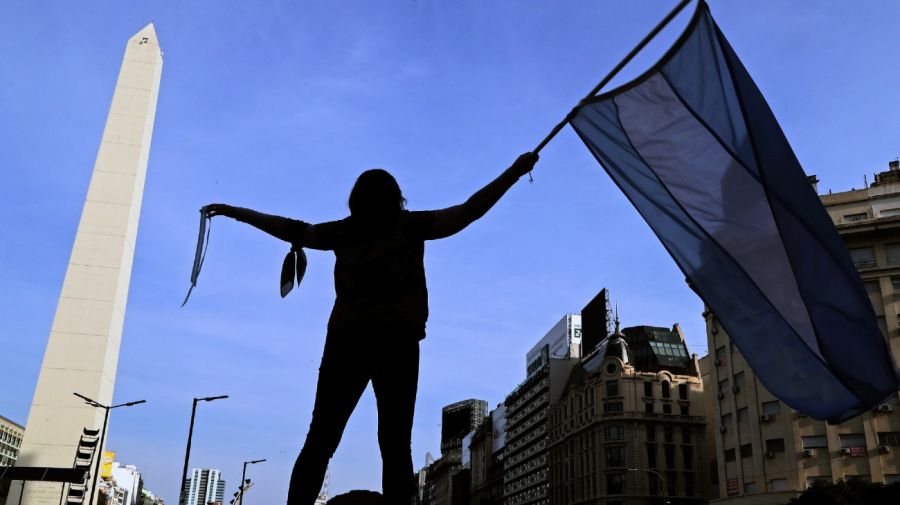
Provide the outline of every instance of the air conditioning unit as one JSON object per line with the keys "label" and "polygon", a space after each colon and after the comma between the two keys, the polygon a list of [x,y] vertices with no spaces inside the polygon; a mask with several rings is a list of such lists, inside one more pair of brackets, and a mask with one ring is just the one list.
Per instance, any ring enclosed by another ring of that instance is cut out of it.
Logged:
{"label": "air conditioning unit", "polygon": [[883,454],[888,453],[891,451],[891,447],[884,445],[882,445],[878,447],[878,451]]}
{"label": "air conditioning unit", "polygon": [[721,433],[725,433],[727,430],[726,426],[723,425],[719,427],[720,434]]}
{"label": "air conditioning unit", "polygon": [[766,451],[765,456],[768,459],[772,459],[775,457],[775,453],[772,451]]}
{"label": "air conditioning unit", "polygon": [[740,392],[740,386],[735,385],[735,386],[732,387],[732,392],[736,394]]}
{"label": "air conditioning unit", "polygon": [[874,410],[877,412],[890,412],[893,410],[892,405],[888,404],[882,404],[877,406]]}
{"label": "air conditioning unit", "polygon": [[804,457],[809,458],[815,456],[815,449],[805,449],[802,451]]}
{"label": "air conditioning unit", "polygon": [[718,392],[717,397],[720,399],[724,399],[725,395],[724,392],[720,392],[722,391]]}
{"label": "air conditioning unit", "polygon": [[760,422],[764,422],[762,423],[768,422],[772,420],[772,415],[766,414],[764,414],[760,416]]}
{"label": "air conditioning unit", "polygon": [[849,447],[844,447],[840,448],[840,454],[843,455],[850,455],[851,453],[851,451]]}

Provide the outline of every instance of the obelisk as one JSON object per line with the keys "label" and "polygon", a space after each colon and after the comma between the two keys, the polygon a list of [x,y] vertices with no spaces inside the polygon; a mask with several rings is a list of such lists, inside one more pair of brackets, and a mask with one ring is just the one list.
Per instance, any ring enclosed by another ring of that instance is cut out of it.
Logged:
{"label": "obelisk", "polygon": [[[104,410],[86,405],[73,391],[107,405],[112,403],[121,340],[162,66],[162,56],[153,25],[149,24],[132,37],[127,44],[80,219],[27,422],[17,466],[72,467],[82,428],[98,429],[103,425]],[[27,482],[22,505],[59,505],[61,484]],[[19,504],[19,482],[12,484],[7,504]]]}

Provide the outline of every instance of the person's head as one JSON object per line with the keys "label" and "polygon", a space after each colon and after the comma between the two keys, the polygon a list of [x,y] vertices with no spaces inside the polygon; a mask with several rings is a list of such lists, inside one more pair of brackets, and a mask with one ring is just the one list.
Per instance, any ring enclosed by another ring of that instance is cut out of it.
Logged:
{"label": "person's head", "polygon": [[406,201],[401,192],[399,185],[391,174],[382,169],[370,169],[361,174],[352,188],[349,198],[349,207],[352,216],[368,220],[394,217],[404,210]]}

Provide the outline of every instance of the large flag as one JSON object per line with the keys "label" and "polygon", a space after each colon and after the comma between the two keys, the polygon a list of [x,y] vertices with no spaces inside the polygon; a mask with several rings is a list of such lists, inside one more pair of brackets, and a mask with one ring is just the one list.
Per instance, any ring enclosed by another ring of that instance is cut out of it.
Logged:
{"label": "large flag", "polygon": [[766,388],[789,406],[814,418],[840,422],[872,408],[898,390],[898,374],[865,289],[843,244],[764,99],[701,1],[685,32],[656,65],[631,83],[583,102],[569,123],[661,240],[697,292],[719,320]]}

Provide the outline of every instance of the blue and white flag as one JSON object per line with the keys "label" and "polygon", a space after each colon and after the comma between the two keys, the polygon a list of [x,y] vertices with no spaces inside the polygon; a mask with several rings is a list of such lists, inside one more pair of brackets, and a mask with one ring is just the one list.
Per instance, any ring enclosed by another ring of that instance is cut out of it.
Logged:
{"label": "blue and white flag", "polygon": [[839,423],[872,408],[898,390],[898,373],[861,280],[841,240],[765,100],[701,1],[685,32],[654,67],[630,83],[582,102],[569,123],[661,240],[697,292],[719,320],[766,388],[791,407],[815,418]]}

